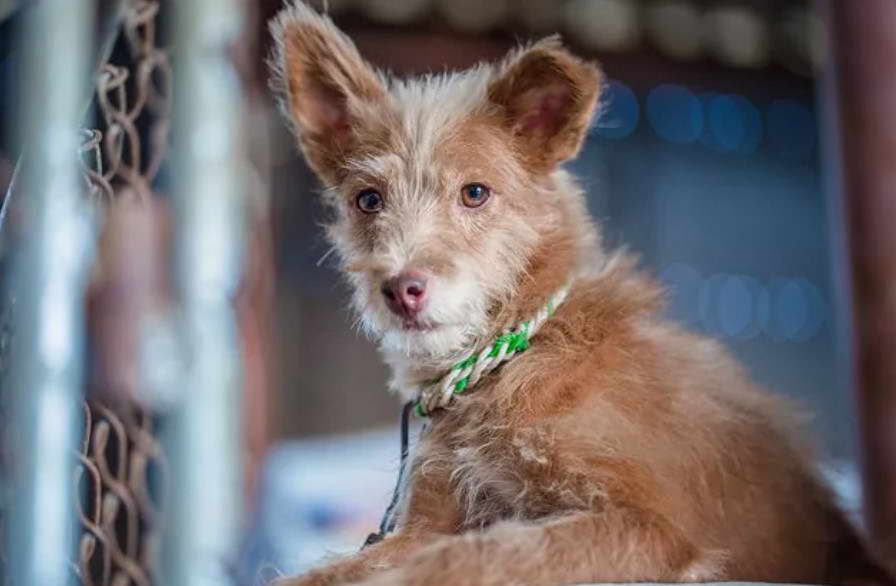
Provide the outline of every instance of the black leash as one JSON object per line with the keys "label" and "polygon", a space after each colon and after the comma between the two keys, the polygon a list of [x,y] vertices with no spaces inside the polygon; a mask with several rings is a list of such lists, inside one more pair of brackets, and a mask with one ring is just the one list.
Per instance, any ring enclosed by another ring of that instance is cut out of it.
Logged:
{"label": "black leash", "polygon": [[401,449],[400,454],[400,468],[391,500],[382,518],[378,532],[369,534],[361,549],[365,548],[380,541],[395,529],[396,521],[395,509],[400,499],[406,471],[409,451],[409,417],[416,401],[409,401],[403,407],[401,415],[400,432]]}

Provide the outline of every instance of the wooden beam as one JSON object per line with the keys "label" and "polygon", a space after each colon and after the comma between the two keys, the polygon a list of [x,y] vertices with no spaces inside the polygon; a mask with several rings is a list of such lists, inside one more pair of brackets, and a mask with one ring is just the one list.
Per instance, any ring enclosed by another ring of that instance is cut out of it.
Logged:
{"label": "wooden beam", "polygon": [[896,3],[892,0],[830,0],[826,7],[834,77],[834,90],[842,156],[843,199],[852,276],[855,387],[860,429],[859,442],[863,475],[866,519],[875,552],[892,572],[896,569],[896,191],[896,21]]}

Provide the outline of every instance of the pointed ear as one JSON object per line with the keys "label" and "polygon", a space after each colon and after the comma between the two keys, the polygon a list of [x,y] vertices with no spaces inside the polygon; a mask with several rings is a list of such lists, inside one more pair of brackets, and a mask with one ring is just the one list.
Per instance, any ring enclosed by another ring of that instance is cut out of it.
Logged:
{"label": "pointed ear", "polygon": [[326,183],[335,182],[342,163],[354,145],[354,131],[360,114],[364,109],[385,99],[386,90],[376,71],[363,60],[351,40],[335,26],[330,19],[315,12],[299,0],[279,13],[269,24],[274,41],[274,53],[270,61],[274,76],[271,84],[282,96],[284,109],[291,120],[300,145],[309,164]]}
{"label": "pointed ear", "polygon": [[602,82],[602,75],[597,66],[581,60],[564,49],[558,37],[554,36],[543,40],[508,57],[489,86],[488,95],[491,102],[501,108],[505,123],[518,141],[518,150],[535,171],[546,172],[577,154],[586,135],[594,113]]}

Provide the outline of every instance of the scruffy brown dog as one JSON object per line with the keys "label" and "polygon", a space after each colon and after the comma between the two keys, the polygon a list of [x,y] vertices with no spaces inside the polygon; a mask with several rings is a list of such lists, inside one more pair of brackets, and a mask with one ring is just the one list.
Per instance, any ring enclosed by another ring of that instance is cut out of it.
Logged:
{"label": "scruffy brown dog", "polygon": [[[304,156],[326,187],[324,197],[336,215],[328,233],[353,288],[356,311],[393,371],[392,387],[409,400],[459,368],[468,374],[425,396],[421,411],[431,411],[431,423],[414,456],[396,531],[378,543],[298,578],[283,580],[282,585],[556,585],[589,582],[744,580],[820,583],[832,580],[837,547],[852,535],[812,468],[791,406],[757,388],[718,343],[687,332],[661,318],[662,292],[623,255],[602,250],[597,230],[587,216],[582,189],[560,165],[577,154],[593,116],[602,84],[600,69],[573,56],[553,37],[514,52],[498,65],[481,65],[460,73],[397,80],[376,71],[362,60],[352,42],[327,19],[300,3],[285,9],[273,23],[276,76]],[[497,363],[479,372],[474,356]]]}

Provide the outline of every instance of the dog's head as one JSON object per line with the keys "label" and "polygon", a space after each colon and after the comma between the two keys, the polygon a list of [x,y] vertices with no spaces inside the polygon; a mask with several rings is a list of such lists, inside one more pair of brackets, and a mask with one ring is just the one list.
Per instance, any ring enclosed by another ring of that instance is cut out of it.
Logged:
{"label": "dog's head", "polygon": [[455,352],[487,327],[489,312],[496,302],[510,298],[531,267],[532,257],[545,235],[557,229],[564,195],[552,179],[558,166],[578,153],[593,115],[601,83],[599,69],[567,53],[553,37],[514,52],[499,64],[478,66],[464,72],[405,80],[391,79],[367,65],[353,44],[329,19],[300,3],[283,11],[271,25],[277,48],[273,61],[279,87],[305,157],[326,187],[325,197],[336,213],[327,233],[354,288],[354,302],[365,328],[390,351],[441,357]]}

